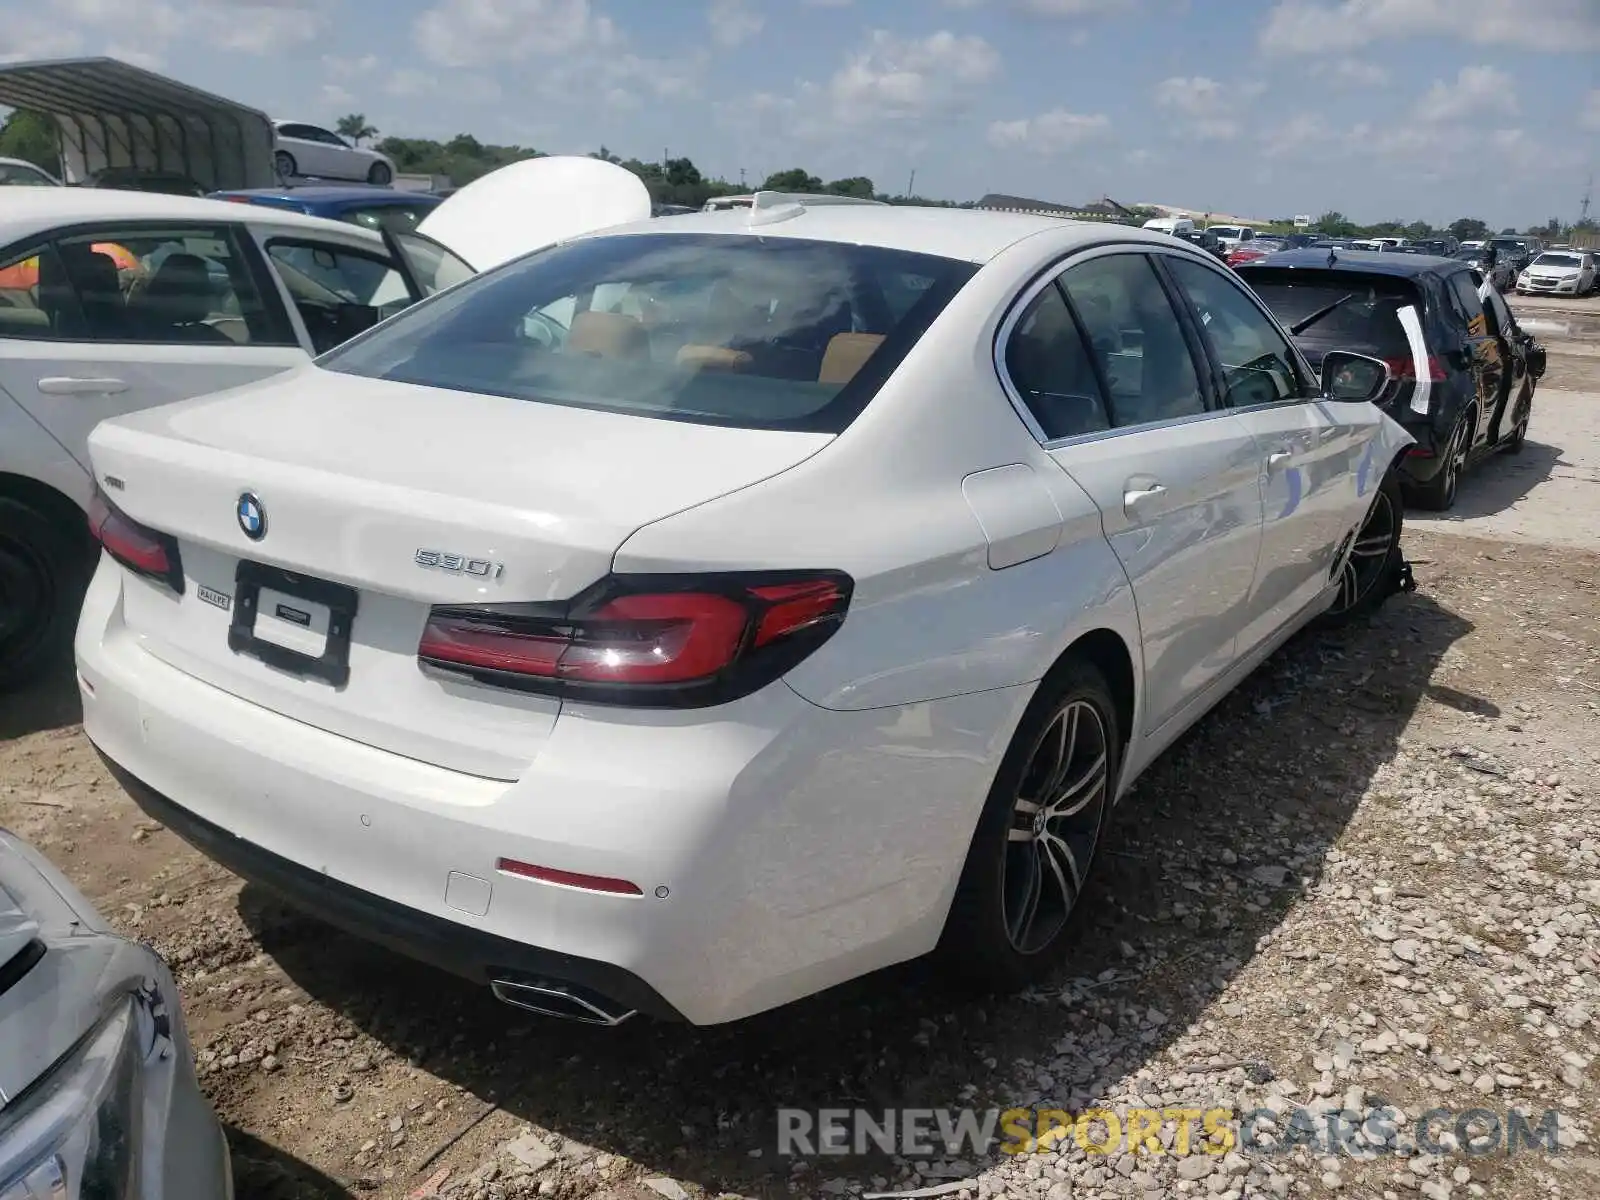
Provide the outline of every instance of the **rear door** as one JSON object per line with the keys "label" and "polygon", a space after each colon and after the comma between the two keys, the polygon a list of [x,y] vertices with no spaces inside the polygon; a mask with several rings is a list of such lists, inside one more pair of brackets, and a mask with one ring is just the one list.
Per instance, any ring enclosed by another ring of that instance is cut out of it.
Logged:
{"label": "rear door", "polygon": [[258,380],[308,361],[269,280],[236,226],[175,223],[79,226],[59,236],[12,249],[0,264],[0,277],[10,282],[36,281],[30,288],[6,288],[0,299],[0,386],[88,470],[87,435],[102,419]]}
{"label": "rear door", "polygon": [[1257,440],[1264,509],[1261,556],[1247,605],[1247,620],[1240,634],[1240,654],[1245,654],[1295,620],[1326,591],[1340,562],[1345,544],[1362,519],[1371,491],[1362,485],[1383,415],[1371,404],[1324,400],[1317,380],[1268,313],[1228,273],[1175,254],[1160,258],[1189,305],[1214,367],[1224,405],[1238,414]]}
{"label": "rear door", "polygon": [[1490,326],[1471,271],[1463,268],[1443,280],[1444,303],[1442,313],[1450,341],[1440,349],[1455,360],[1453,365],[1470,371],[1477,403],[1473,445],[1480,445],[1488,440],[1510,387],[1511,377],[1507,368],[1510,352]]}
{"label": "rear door", "polygon": [[1144,638],[1147,732],[1154,732],[1180,713],[1233,664],[1260,544],[1261,506],[1256,440],[1240,417],[1213,408],[1207,378],[1149,255],[1110,247],[1086,254],[1053,279],[1036,284],[1005,332],[1005,374],[1053,459],[1091,495],[1102,512],[1104,532],[1131,582]]}

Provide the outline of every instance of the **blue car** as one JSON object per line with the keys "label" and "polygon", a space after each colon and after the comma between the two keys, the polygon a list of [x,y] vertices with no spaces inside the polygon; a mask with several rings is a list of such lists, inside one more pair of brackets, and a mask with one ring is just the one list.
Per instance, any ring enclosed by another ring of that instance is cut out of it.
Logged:
{"label": "blue car", "polygon": [[248,189],[212,192],[210,198],[273,207],[346,222],[381,231],[410,232],[442,201],[442,197],[429,194],[362,186],[313,186],[309,187]]}

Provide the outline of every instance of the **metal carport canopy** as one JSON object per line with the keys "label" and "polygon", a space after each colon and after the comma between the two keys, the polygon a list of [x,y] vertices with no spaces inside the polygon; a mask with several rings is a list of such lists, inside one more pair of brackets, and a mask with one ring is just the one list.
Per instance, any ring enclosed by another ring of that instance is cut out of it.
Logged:
{"label": "metal carport canopy", "polygon": [[273,164],[274,132],[267,114],[108,56],[15,63],[0,67],[0,105],[37,110],[54,117],[61,134],[64,173],[76,183],[109,166],[184,173],[208,189],[273,186],[278,182]]}

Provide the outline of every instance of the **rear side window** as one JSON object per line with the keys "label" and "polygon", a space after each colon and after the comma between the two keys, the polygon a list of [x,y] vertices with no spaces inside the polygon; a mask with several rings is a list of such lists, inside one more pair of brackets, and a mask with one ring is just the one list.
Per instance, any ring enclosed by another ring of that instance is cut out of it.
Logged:
{"label": "rear side window", "polygon": [[873,247],[750,235],[639,234],[581,239],[507,264],[423,304],[321,360],[326,369],[426,386],[653,417],[753,428],[838,432],[856,415],[977,267],[970,263]]}
{"label": "rear side window", "polygon": [[1294,336],[1309,345],[1350,350],[1383,358],[1409,355],[1407,336],[1397,314],[1406,305],[1420,305],[1414,286],[1405,279],[1348,272],[1245,266],[1239,273],[1284,327],[1293,331],[1296,324],[1315,318]]}
{"label": "rear side window", "polygon": [[1111,424],[1086,344],[1057,284],[1052,283],[1037,295],[1022,314],[1008,342],[1005,354],[1006,372],[1048,441],[1109,429]]}

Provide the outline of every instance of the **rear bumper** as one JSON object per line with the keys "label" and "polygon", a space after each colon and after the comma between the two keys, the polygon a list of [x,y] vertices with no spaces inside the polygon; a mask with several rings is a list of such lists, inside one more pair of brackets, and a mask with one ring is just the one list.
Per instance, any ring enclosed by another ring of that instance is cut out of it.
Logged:
{"label": "rear bumper", "polygon": [[[122,619],[122,569],[104,559],[85,599],[76,644],[86,734],[147,811],[212,857],[354,932],[477,981],[501,970],[577,984],[640,1010],[703,1024],[735,1020],[927,952],[938,940],[985,793],[1032,688],[1010,688],[895,708],[840,713],[811,705],[781,682],[728,706],[696,712],[607,710],[568,705],[520,779],[512,784],[449,771],[315,728],[201,682],[155,657]],[[633,882],[642,894],[616,895],[501,873],[500,859]]]}
{"label": "rear bumper", "polygon": [[427,914],[350,886],[254,845],[185,809],[141,781],[96,747],[112,776],[149,816],[242,879],[262,885],[316,916],[352,934],[482,985],[501,978],[538,978],[576,985],[602,994],[639,1013],[672,1021],[684,1017],[639,977],[610,964],[530,946]]}

